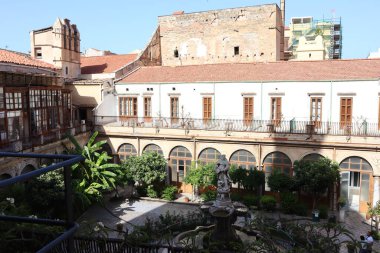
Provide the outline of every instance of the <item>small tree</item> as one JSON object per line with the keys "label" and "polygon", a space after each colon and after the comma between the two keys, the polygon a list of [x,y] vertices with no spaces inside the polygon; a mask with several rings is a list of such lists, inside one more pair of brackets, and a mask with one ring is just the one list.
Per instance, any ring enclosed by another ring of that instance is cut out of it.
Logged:
{"label": "small tree", "polygon": [[240,190],[244,180],[247,175],[247,173],[248,171],[240,167],[237,167],[237,165],[233,164],[230,167],[229,174],[231,179],[234,184],[237,184],[238,188],[238,190]]}
{"label": "small tree", "polygon": [[247,174],[243,181],[243,185],[244,189],[252,191],[255,190],[258,192],[261,187],[265,184],[265,175],[263,171],[260,171],[255,168],[256,169],[250,169]]}
{"label": "small tree", "polygon": [[211,186],[216,186],[217,176],[215,172],[215,164],[206,164],[193,162],[192,164],[189,172],[184,179],[185,184],[191,184],[193,189],[193,196],[198,196],[199,194],[199,188],[207,188]]}
{"label": "small tree", "polygon": [[148,187],[158,193],[161,189],[164,184],[165,179],[167,175],[166,172],[166,161],[161,155],[156,152],[145,152],[140,156],[131,156],[121,165],[122,171],[126,176],[127,180],[133,179],[133,181],[138,183],[138,185],[144,189],[147,189]]}
{"label": "small tree", "polygon": [[275,170],[273,174],[271,174],[268,178],[268,185],[272,191],[284,193],[282,192],[288,192],[293,191],[295,187],[295,183],[294,178],[277,170]]}
{"label": "small tree", "polygon": [[296,161],[294,165],[295,179],[298,186],[306,192],[312,195],[313,201],[313,209],[314,209],[321,195],[325,193],[328,188],[340,180],[339,167],[337,163],[333,162],[327,158],[322,158],[316,161]]}

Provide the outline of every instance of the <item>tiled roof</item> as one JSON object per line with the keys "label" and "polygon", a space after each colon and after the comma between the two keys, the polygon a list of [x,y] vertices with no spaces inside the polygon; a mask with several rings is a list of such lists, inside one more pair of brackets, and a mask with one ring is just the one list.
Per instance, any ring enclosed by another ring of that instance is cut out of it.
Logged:
{"label": "tiled roof", "polygon": [[55,69],[54,65],[35,59],[26,54],[11,51],[2,49],[0,49],[0,62],[7,63],[36,67],[43,68]]}
{"label": "tiled roof", "polygon": [[111,55],[101,56],[85,57],[81,56],[81,73],[84,74],[94,74],[107,73],[111,73],[119,69],[120,68],[136,59],[137,55],[138,54],[126,54],[124,55]]}
{"label": "tiled roof", "polygon": [[279,62],[261,63],[221,64],[199,65],[184,66],[172,67],[162,66],[142,67],[129,75],[120,81],[122,83],[154,83],[207,82],[218,82],[273,81],[322,81],[345,80],[357,80],[380,79],[380,59],[358,59],[356,60],[336,60],[314,61],[297,61]]}

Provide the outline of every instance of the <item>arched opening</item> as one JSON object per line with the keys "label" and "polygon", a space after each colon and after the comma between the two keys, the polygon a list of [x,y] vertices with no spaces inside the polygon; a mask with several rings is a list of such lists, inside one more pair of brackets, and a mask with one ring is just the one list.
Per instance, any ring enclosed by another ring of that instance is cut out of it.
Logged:
{"label": "arched opening", "polygon": [[203,150],[202,150],[199,155],[198,160],[203,163],[206,164],[211,163],[215,163],[218,161],[219,157],[221,154],[219,151],[213,148],[207,148]]}
{"label": "arched opening", "polygon": [[300,160],[305,161],[310,161],[312,162],[317,161],[322,158],[323,158],[325,157],[317,153],[312,153],[307,155],[306,155]]}
{"label": "arched opening", "polygon": [[274,171],[280,171],[280,172],[285,174],[292,175],[292,164],[290,158],[285,154],[281,152],[272,152],[266,156],[263,162],[263,170],[265,173],[265,190],[267,191],[271,190],[267,184],[268,178]]}
{"label": "arched opening", "polygon": [[248,170],[250,169],[254,169],[256,166],[256,160],[253,154],[250,152],[246,150],[237,150],[231,155],[230,160],[230,164],[233,164],[237,166]]}
{"label": "arched opening", "polygon": [[124,144],[123,144],[119,147],[118,152],[119,159],[122,161],[127,159],[131,156],[136,156],[137,154],[137,152],[135,148],[132,144],[126,143]]}
{"label": "arched opening", "polygon": [[144,148],[143,152],[155,152],[163,156],[163,152],[161,148],[158,145],[154,144],[149,144]]}
{"label": "arched opening", "polygon": [[32,165],[30,164],[26,166],[22,169],[22,170],[20,174],[23,174],[34,171],[35,169],[36,168]]}
{"label": "arched opening", "polygon": [[0,181],[3,180],[9,179],[13,177],[9,174],[5,173],[3,174],[1,174],[0,177]]}
{"label": "arched opening", "polygon": [[170,179],[172,184],[178,186],[176,187],[181,187],[182,185],[183,180],[187,173],[190,169],[192,159],[192,155],[188,149],[182,146],[178,146],[174,148],[173,148],[171,152],[170,151],[169,159]]}
{"label": "arched opening", "polygon": [[367,212],[367,202],[372,202],[373,175],[373,170],[370,164],[364,159],[360,157],[348,157],[341,162],[339,166],[341,171],[340,192],[340,196],[346,198],[348,206],[351,210],[354,210],[360,212]]}

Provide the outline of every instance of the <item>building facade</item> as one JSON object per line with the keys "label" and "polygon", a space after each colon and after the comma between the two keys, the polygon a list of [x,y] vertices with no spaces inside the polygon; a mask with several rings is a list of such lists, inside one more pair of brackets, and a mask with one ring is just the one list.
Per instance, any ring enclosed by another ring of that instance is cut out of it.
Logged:
{"label": "building facade", "polygon": [[379,196],[380,156],[377,152],[380,134],[379,127],[379,96],[380,60],[342,60],[338,61],[284,62],[246,64],[223,64],[174,67],[142,67],[115,84],[117,95],[113,100],[99,106],[96,121],[97,128],[109,142],[114,154],[119,154],[121,159],[133,155],[139,155],[146,150],[157,150],[168,160],[171,181],[187,192],[190,188],[182,183],[192,161],[216,162],[219,154],[225,154],[229,161],[245,168],[257,167],[269,176],[275,168],[292,175],[293,165],[296,160],[325,156],[340,164],[342,179],[340,186],[331,196],[331,207],[334,207],[340,192],[348,198],[352,209],[363,212],[367,209],[367,202],[377,201]]}

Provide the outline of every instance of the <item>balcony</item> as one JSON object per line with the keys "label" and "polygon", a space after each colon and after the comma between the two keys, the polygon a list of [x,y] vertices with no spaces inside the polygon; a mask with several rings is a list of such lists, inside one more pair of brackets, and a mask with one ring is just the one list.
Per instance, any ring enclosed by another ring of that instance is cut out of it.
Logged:
{"label": "balcony", "polygon": [[227,119],[209,119],[206,121],[202,119],[186,118],[180,118],[176,121],[172,121],[171,118],[149,118],[149,122],[142,118],[135,117],[127,118],[123,118],[116,116],[97,116],[95,119],[95,127],[119,127],[142,128],[155,128],[156,132],[162,129],[183,129],[187,131],[194,130],[222,131],[229,132],[273,133],[286,134],[321,135],[350,136],[373,137],[380,137],[380,131],[377,123],[369,123],[365,121],[358,122],[354,122],[344,125],[338,122],[327,122],[299,121],[295,119],[289,121],[281,120],[253,120],[249,121],[245,120]]}

